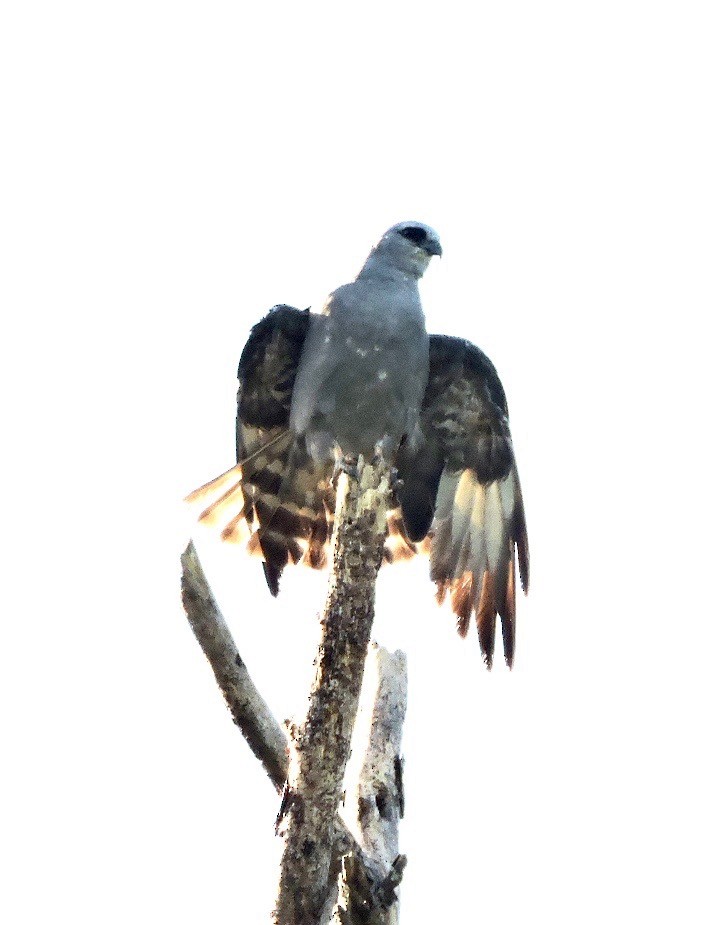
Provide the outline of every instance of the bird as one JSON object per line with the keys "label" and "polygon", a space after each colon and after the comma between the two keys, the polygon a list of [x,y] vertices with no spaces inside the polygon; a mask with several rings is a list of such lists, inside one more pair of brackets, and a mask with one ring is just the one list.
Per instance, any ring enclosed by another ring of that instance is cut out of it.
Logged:
{"label": "bird", "polygon": [[459,337],[427,334],[418,285],[433,256],[443,256],[439,236],[429,225],[409,220],[392,226],[371,250],[355,280],[331,292],[319,313],[279,303],[252,328],[238,364],[237,429],[237,465],[189,494],[186,501],[199,507],[199,522],[218,527],[223,541],[240,545],[261,559],[269,591],[277,596],[284,567],[298,562],[319,570],[327,565],[335,504],[334,476],[343,468],[353,472],[358,459],[380,460],[392,468],[392,497],[382,561],[395,562],[428,554],[438,604],[449,601],[459,634],[465,638],[474,619],[484,665],[492,668],[497,616],[500,620],[505,663],[512,668],[515,650],[516,602],[516,558],[523,592],[529,585],[529,549],[521,486],[513,451],[506,396],[494,365],[478,347]]}

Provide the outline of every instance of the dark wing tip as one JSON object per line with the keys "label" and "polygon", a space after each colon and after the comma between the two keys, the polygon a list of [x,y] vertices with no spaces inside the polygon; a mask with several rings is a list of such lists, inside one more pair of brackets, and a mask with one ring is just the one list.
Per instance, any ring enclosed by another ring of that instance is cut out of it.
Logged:
{"label": "dark wing tip", "polygon": [[435,600],[438,606],[441,606],[444,602],[450,586],[449,581],[444,579],[440,580],[435,579],[436,585]]}
{"label": "dark wing tip", "polygon": [[470,612],[466,614],[457,614],[457,619],[456,623],[458,635],[462,638],[466,638],[469,630],[471,616]]}
{"label": "dark wing tip", "polygon": [[282,570],[280,567],[269,561],[265,561],[263,564],[264,573],[269,590],[273,597],[278,596],[279,590],[279,586]]}
{"label": "dark wing tip", "polygon": [[493,664],[493,643],[494,633],[488,646],[481,638],[481,633],[479,628],[479,640],[480,652],[483,663],[487,671],[491,672]]}
{"label": "dark wing tip", "polygon": [[501,619],[503,635],[504,660],[508,668],[512,669],[514,661],[515,649],[515,627],[514,618],[511,622],[501,615]]}
{"label": "dark wing tip", "polygon": [[516,470],[515,474],[516,488],[515,507],[513,517],[512,537],[517,549],[518,566],[521,584],[524,594],[528,593],[530,573],[530,557],[526,519],[519,478]]}
{"label": "dark wing tip", "polygon": [[472,574],[469,570],[459,578],[453,581],[451,585],[451,603],[452,609],[457,619],[457,630],[462,639],[466,637],[469,629],[473,606],[474,591]]}
{"label": "dark wing tip", "polygon": [[516,543],[521,584],[524,594],[528,595],[530,575],[530,563],[528,542],[526,532],[523,526],[522,535],[519,535]]}
{"label": "dark wing tip", "polygon": [[488,670],[492,668],[495,640],[496,616],[495,596],[493,592],[494,584],[490,572],[486,571],[483,575],[479,600],[476,610],[476,621],[480,647],[484,662]]}
{"label": "dark wing tip", "polygon": [[501,576],[503,580],[498,607],[501,621],[504,655],[506,665],[512,669],[514,659],[515,649],[516,615],[516,583],[515,552],[513,543],[510,542],[510,557],[508,562],[507,575]]}

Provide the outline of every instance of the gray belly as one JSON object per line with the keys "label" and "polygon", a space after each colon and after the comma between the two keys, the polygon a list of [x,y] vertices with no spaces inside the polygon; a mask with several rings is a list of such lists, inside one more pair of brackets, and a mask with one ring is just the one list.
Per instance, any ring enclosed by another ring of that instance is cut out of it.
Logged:
{"label": "gray belly", "polygon": [[348,336],[337,343],[335,349],[325,339],[305,356],[294,393],[292,427],[318,450],[313,451],[318,455],[336,443],[344,454],[372,457],[378,447],[394,454],[404,434],[413,433],[417,425],[428,372],[428,340],[424,330],[413,330],[403,337],[373,344],[371,339]]}
{"label": "gray belly", "polygon": [[414,411],[418,412],[422,400],[417,398],[420,389],[412,378],[411,371],[393,366],[355,360],[333,373],[319,397],[309,429],[327,432],[345,453],[371,455],[382,440],[398,445],[411,424]]}

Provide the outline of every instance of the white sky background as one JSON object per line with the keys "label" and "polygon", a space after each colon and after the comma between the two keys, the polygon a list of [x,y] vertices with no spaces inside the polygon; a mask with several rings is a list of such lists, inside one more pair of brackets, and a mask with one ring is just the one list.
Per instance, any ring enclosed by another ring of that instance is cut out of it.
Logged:
{"label": "white sky background", "polygon": [[[492,356],[507,391],[531,534],[532,589],[520,602],[517,667],[484,672],[474,640],[459,641],[448,613],[435,609],[424,566],[381,575],[375,638],[408,652],[410,680],[402,850],[411,858],[403,887],[403,921],[690,922],[707,921],[707,526],[705,373],[709,251],[708,34],[704,3],[360,3],[355,6],[209,3],[8,3],[0,17],[3,326],[4,484],[3,797],[7,922],[266,922],[273,900],[277,798],[231,721],[179,606],[179,556],[191,529],[179,501],[186,492],[232,464],[236,362],[249,329],[274,302],[310,305],[353,276],[380,234],[395,221],[413,217],[437,227],[445,250],[421,285],[430,331],[467,336]],[[200,548],[243,655],[278,717],[303,709],[322,594],[318,578],[295,574],[272,602],[257,564],[206,539]]]}

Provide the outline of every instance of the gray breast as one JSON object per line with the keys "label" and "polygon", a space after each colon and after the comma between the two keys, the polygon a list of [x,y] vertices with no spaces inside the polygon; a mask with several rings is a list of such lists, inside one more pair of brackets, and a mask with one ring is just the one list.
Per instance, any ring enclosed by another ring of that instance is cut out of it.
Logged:
{"label": "gray breast", "polygon": [[343,453],[372,457],[378,445],[395,452],[403,436],[416,428],[428,373],[428,340],[416,285],[378,288],[368,291],[356,282],[337,290],[328,302],[325,316],[314,316],[300,361],[293,394],[291,428],[321,453],[335,443]]}

